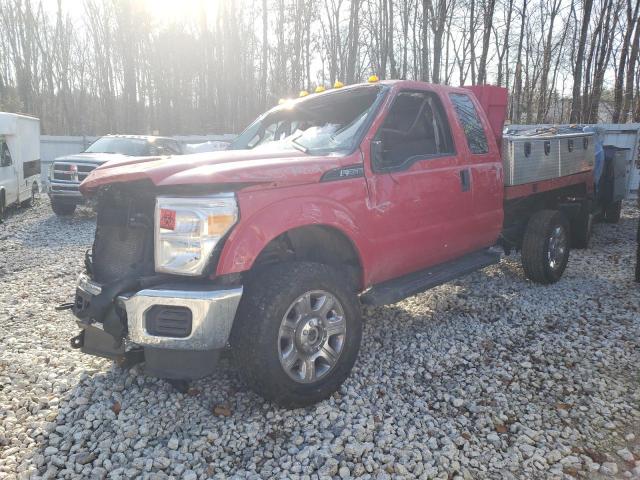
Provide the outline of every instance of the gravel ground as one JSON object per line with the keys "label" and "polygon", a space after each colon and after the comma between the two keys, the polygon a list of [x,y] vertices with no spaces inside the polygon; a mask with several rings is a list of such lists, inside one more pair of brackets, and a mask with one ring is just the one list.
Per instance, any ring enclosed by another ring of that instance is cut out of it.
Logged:
{"label": "gravel ground", "polygon": [[525,281],[516,255],[496,266],[392,306],[366,310],[362,350],[354,371],[337,395],[313,407],[290,412],[277,408],[248,391],[225,361],[215,376],[196,382],[186,394],[178,393],[163,381],[143,376],[137,367],[128,371],[70,349],[69,340],[77,331],[69,313],[55,311],[54,306],[71,298],[84,253],[92,240],[94,221],[90,211],[82,211],[72,219],[57,219],[44,198],[36,208],[14,212],[0,229],[0,478],[185,478],[399,478],[640,478],[640,285],[632,283],[638,210],[627,203],[620,225],[596,224],[591,250],[572,252],[568,269],[560,283],[545,288]]}

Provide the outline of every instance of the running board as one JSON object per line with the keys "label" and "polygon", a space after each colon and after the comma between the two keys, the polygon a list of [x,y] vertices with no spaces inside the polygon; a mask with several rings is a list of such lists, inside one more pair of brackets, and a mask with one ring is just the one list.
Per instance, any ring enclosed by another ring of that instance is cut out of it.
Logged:
{"label": "running board", "polygon": [[448,262],[375,285],[361,295],[361,302],[366,305],[376,306],[395,303],[405,298],[427,290],[496,263],[500,262],[500,253],[492,250],[481,250]]}

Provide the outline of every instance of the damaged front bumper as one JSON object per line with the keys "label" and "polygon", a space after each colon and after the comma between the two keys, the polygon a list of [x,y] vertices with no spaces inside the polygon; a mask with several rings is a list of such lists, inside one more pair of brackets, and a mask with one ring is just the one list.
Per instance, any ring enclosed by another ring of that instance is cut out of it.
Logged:
{"label": "damaged front bumper", "polygon": [[[243,289],[240,285],[226,288],[189,282],[160,283],[135,291],[121,292],[109,286],[97,284],[86,275],[81,275],[78,281],[75,301],[72,309],[83,332],[74,345],[87,353],[116,359],[131,356],[130,352],[143,351],[146,371],[150,374],[166,378],[185,379],[202,377],[212,373],[218,355],[227,345]],[[101,318],[96,318],[92,304],[105,303],[105,295],[110,303]]]}

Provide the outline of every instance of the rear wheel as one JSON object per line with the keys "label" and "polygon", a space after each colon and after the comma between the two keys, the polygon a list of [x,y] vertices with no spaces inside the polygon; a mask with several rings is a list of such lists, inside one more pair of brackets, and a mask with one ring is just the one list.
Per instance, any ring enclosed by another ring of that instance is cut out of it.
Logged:
{"label": "rear wheel", "polygon": [[572,248],[584,249],[588,248],[592,232],[593,216],[591,213],[590,202],[588,201],[583,201],[581,205],[580,211],[577,216],[573,217],[571,223],[571,244]]}
{"label": "rear wheel", "polygon": [[361,322],[359,304],[353,288],[344,280],[345,276],[338,270],[326,265],[307,262],[297,262],[266,267],[253,274],[247,281],[232,334],[231,342],[236,363],[249,386],[265,398],[288,408],[310,405],[330,396],[342,384],[349,374],[358,354],[361,337]]}
{"label": "rear wheel", "polygon": [[567,265],[570,250],[569,243],[569,225],[565,216],[560,212],[553,210],[543,210],[536,213],[529,219],[523,240],[522,251],[522,263],[526,277],[537,283],[544,284],[552,284],[560,279]]}
{"label": "rear wheel", "polygon": [[52,199],[51,202],[51,206],[54,213],[58,216],[71,216],[75,211],[76,207],[75,203],[63,202]]}
{"label": "rear wheel", "polygon": [[606,223],[618,223],[620,219],[621,215],[622,203],[622,199],[612,203],[606,206],[603,213],[603,218]]}

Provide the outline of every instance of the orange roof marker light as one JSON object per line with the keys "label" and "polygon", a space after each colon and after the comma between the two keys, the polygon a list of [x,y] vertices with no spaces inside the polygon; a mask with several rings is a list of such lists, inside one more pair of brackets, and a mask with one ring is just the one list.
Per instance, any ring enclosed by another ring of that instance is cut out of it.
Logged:
{"label": "orange roof marker light", "polygon": [[309,95],[309,92],[306,90],[301,90],[299,93],[299,97],[305,97]]}
{"label": "orange roof marker light", "polygon": [[325,91],[326,90],[324,86],[320,85],[316,87],[315,92],[316,93],[321,93]]}
{"label": "orange roof marker light", "polygon": [[334,83],[333,88],[338,89],[344,87],[344,83],[342,83],[342,82],[338,80]]}
{"label": "orange roof marker light", "polygon": [[375,83],[379,82],[379,79],[377,75],[372,75],[368,78],[368,82],[371,83]]}

